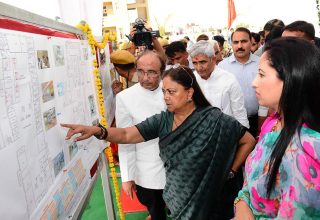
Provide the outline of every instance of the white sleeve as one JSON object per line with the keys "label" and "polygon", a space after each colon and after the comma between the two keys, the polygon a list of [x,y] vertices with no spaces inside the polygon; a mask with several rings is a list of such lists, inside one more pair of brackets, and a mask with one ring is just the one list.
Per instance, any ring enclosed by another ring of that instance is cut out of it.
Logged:
{"label": "white sleeve", "polygon": [[234,118],[238,120],[244,127],[249,128],[249,122],[247,117],[247,113],[244,104],[244,100],[243,93],[239,84],[236,80],[234,80],[229,91],[231,108]]}
{"label": "white sleeve", "polygon": [[[128,181],[135,180],[135,172],[136,152],[136,148],[135,144],[119,144],[118,147],[119,162],[122,182],[126,182]],[[133,119],[128,110],[127,107],[121,97],[121,96],[117,95],[116,104],[115,119],[116,117],[116,126],[120,128],[131,126],[133,125]]]}

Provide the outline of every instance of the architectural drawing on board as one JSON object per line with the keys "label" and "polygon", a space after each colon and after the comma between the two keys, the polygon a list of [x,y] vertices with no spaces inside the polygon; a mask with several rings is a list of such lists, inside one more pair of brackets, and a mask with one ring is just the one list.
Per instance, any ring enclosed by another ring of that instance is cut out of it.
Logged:
{"label": "architectural drawing on board", "polygon": [[36,207],[36,203],[34,199],[34,193],[32,185],[32,180],[30,177],[31,175],[28,168],[29,160],[28,162],[27,151],[26,146],[23,145],[18,149],[17,154],[17,158],[19,166],[19,169],[17,173],[18,177],[18,178],[22,184],[22,186],[24,190],[26,196],[25,196],[28,212],[29,213],[31,213],[34,208]]}
{"label": "architectural drawing on board", "polygon": [[1,82],[3,90],[1,95],[4,99],[4,105],[1,105],[1,115],[2,119],[1,127],[3,139],[5,146],[8,146],[13,143],[18,139],[18,133],[13,131],[15,131],[18,129],[18,125],[17,116],[14,109],[15,99],[15,81],[13,72],[12,67],[10,56],[10,50],[8,40],[5,34],[0,34],[0,52],[2,64],[1,67],[1,73],[2,71],[1,78],[2,78]]}
{"label": "architectural drawing on board", "polygon": [[47,204],[41,213],[40,219],[45,220],[54,219],[51,217],[55,216],[57,219],[61,219],[63,215],[73,208],[75,204],[74,200],[78,198],[79,192],[87,187],[88,181],[83,181],[85,180],[86,170],[84,167],[81,159],[77,159],[70,167],[67,173],[64,177],[64,181],[59,184],[54,192],[51,200]]}
{"label": "architectural drawing on board", "polygon": [[11,216],[5,219],[43,219],[50,219],[54,218],[64,219],[74,212],[74,208],[79,206],[79,200],[83,199],[91,181],[89,174],[89,170],[97,158],[100,148],[96,150],[89,149],[84,153],[84,148],[97,143],[93,141],[69,146],[63,136],[65,131],[57,124],[66,120],[81,123],[89,123],[94,115],[96,118],[98,113],[96,105],[92,81],[92,66],[90,60],[92,56],[88,51],[87,42],[76,39],[67,39],[16,31],[4,29],[0,29],[0,156],[4,166],[0,166],[0,171],[7,175],[0,181],[3,186],[0,190],[0,204],[16,205],[13,211],[4,206],[0,206],[0,216]]}
{"label": "architectural drawing on board", "polygon": [[[39,80],[36,66],[35,45],[34,38],[29,36],[23,36],[13,31],[12,33],[1,33],[0,36],[0,86],[0,116],[1,120],[0,131],[0,149],[7,147],[12,149],[16,149],[16,159],[17,163],[16,172],[17,179],[24,193],[22,196],[25,200],[29,217],[36,207],[44,197],[53,181],[54,180],[52,163],[48,156],[48,146],[45,140],[44,125],[42,118],[41,107],[41,94],[39,86]],[[52,119],[48,124],[52,125]]]}
{"label": "architectural drawing on board", "polygon": [[64,50],[62,46],[60,45],[53,45],[54,60],[55,66],[63,66],[65,62],[64,59]]}

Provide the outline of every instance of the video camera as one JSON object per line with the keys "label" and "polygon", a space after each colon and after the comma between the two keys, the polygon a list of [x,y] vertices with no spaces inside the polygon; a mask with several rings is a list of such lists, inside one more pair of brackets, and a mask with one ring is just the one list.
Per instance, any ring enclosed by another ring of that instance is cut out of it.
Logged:
{"label": "video camera", "polygon": [[131,40],[137,46],[146,46],[149,48],[151,48],[152,42],[152,37],[160,37],[159,31],[150,31],[146,29],[144,20],[140,18],[137,18],[135,21],[134,26],[132,27],[136,28],[136,32]]}

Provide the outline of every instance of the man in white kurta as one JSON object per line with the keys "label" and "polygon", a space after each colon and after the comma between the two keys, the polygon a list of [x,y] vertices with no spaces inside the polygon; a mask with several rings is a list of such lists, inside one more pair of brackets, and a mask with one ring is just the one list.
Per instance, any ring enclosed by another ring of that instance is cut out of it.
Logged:
{"label": "man in white kurta", "polygon": [[222,112],[231,116],[238,120],[245,127],[249,128],[249,124],[246,111],[244,104],[244,99],[242,91],[240,86],[235,77],[231,73],[227,72],[216,66],[216,59],[215,52],[213,46],[209,42],[205,41],[200,41],[193,45],[193,46],[189,52],[192,59],[193,64],[195,68],[195,75],[198,83],[205,96],[211,104],[213,106],[220,108]]}
{"label": "man in white kurta", "polygon": [[[123,189],[131,198],[133,190],[137,190],[137,196],[140,202],[148,208],[152,220],[157,219],[164,220],[166,219],[164,202],[162,198],[162,193],[165,183],[165,172],[163,163],[159,156],[158,138],[150,141],[137,144],[119,144],[119,155],[122,184]],[[116,97],[116,121],[117,127],[128,127],[136,124],[155,114],[159,113],[165,109],[162,90],[160,85],[160,76],[164,68],[164,64],[154,52],[148,51],[137,58],[137,73],[139,77],[139,83],[119,93]]]}

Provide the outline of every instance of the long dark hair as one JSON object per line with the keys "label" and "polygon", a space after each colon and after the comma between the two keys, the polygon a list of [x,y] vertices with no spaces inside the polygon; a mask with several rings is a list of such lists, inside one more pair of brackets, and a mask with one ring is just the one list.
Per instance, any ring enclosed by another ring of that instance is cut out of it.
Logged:
{"label": "long dark hair", "polygon": [[283,116],[284,126],[276,142],[269,159],[269,164],[267,186],[267,196],[270,197],[271,192],[275,185],[277,175],[282,158],[293,137],[296,132],[300,133],[303,122],[313,130],[320,131],[320,96],[318,95],[320,82],[320,51],[311,43],[303,39],[288,37],[282,37],[274,40],[267,44],[264,50],[272,67],[277,71],[279,79],[283,81],[283,88],[279,103],[278,113]]}
{"label": "long dark hair", "polygon": [[193,72],[189,67],[181,65],[178,65],[164,72],[163,77],[161,78],[169,77],[174,81],[181,85],[186,89],[193,88],[194,92],[193,97],[193,101],[195,102],[196,106],[203,107],[212,106],[209,102],[205,97],[201,90]]}

